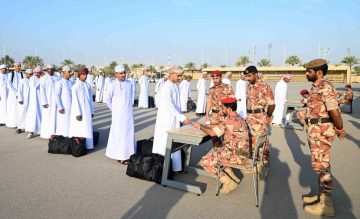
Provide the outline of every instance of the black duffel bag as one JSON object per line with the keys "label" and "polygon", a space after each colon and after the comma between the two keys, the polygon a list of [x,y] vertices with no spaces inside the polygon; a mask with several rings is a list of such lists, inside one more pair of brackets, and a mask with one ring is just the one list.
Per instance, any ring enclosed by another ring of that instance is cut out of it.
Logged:
{"label": "black duffel bag", "polygon": [[72,140],[71,138],[67,138],[62,136],[58,136],[52,135],[50,139],[49,138],[48,149],[48,153],[59,154],[71,154],[71,150]]}
{"label": "black duffel bag", "polygon": [[159,183],[160,185],[161,181],[163,168],[164,159],[164,156],[157,154],[144,155],[138,154],[134,154],[130,157],[126,173],[128,176],[137,178],[149,181]]}
{"label": "black duffel bag", "polygon": [[151,108],[155,108],[155,106],[154,97],[150,96],[148,98],[148,107]]}
{"label": "black duffel bag", "polygon": [[145,139],[137,141],[137,154],[148,155],[152,153],[153,143],[153,137],[152,137],[148,139]]}
{"label": "black duffel bag", "polygon": [[100,133],[96,131],[94,131],[93,134],[93,142],[94,146],[97,146],[99,142],[99,139]]}
{"label": "black duffel bag", "polygon": [[196,105],[193,100],[189,97],[188,99],[187,106],[187,111],[189,112],[193,110],[196,110]]}
{"label": "black duffel bag", "polygon": [[86,155],[87,151],[85,144],[86,144],[86,138],[73,137],[72,139],[71,150],[71,154],[75,157],[79,157],[85,155]]}

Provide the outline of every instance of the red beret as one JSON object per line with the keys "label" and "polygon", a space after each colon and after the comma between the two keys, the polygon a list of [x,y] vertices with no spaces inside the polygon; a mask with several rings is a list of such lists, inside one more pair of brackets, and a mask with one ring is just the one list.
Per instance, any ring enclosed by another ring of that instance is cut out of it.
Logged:
{"label": "red beret", "polygon": [[221,71],[217,70],[211,73],[211,77],[217,76],[221,76]]}
{"label": "red beret", "polygon": [[89,71],[87,68],[83,67],[81,69],[80,67],[78,74],[79,76],[83,74],[87,75]]}
{"label": "red beret", "polygon": [[301,96],[302,95],[309,94],[309,91],[305,89],[304,89],[300,91]]}
{"label": "red beret", "polygon": [[220,101],[224,104],[228,104],[235,103],[238,101],[234,98],[225,98]]}

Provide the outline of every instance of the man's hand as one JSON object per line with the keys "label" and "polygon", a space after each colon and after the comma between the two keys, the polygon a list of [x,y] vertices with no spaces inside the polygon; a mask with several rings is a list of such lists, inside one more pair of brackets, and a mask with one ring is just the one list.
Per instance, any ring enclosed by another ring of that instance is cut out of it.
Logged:
{"label": "man's hand", "polygon": [[49,108],[47,107],[50,105],[46,104],[42,106],[45,108]]}
{"label": "man's hand", "polygon": [[82,121],[82,117],[83,116],[79,115],[77,117],[76,115],[76,119],[79,121]]}
{"label": "man's hand", "polygon": [[64,109],[61,109],[57,111],[61,114],[64,114]]}
{"label": "man's hand", "polygon": [[194,128],[199,129],[200,129],[200,123],[196,122],[193,123]]}
{"label": "man's hand", "polygon": [[343,129],[340,130],[335,128],[335,132],[336,134],[339,138],[340,139],[344,139],[344,138],[346,134],[345,130]]}
{"label": "man's hand", "polygon": [[23,105],[24,102],[23,101],[19,101],[19,104]]}
{"label": "man's hand", "polygon": [[183,122],[184,125],[192,124],[192,121],[190,119],[186,118]]}

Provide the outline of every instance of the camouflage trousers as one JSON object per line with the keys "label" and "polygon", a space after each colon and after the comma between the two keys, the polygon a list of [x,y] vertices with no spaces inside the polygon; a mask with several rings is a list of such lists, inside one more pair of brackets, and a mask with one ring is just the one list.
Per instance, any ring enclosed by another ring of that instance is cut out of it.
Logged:
{"label": "camouflage trousers", "polygon": [[332,126],[331,128],[332,123],[327,125],[321,125],[323,126],[315,125],[309,125],[308,132],[308,141],[311,152],[311,163],[314,170],[318,175],[318,180],[320,193],[331,193],[333,188],[332,187],[332,183],[333,183],[331,171],[330,160],[330,155],[331,143],[335,138],[335,132]]}
{"label": "camouflage trousers", "polygon": [[[256,142],[256,136],[259,135],[263,134],[264,132],[268,132],[268,124],[267,117],[266,113],[256,113],[254,114],[247,114],[247,119],[246,121],[249,127],[250,133],[251,146],[253,153],[255,148]],[[270,160],[269,145],[269,141],[267,137],[265,144],[265,147],[261,147],[258,153],[259,154],[261,153],[264,148],[265,150],[263,153],[263,159],[265,164],[268,164]]]}
{"label": "camouflage trousers", "polygon": [[[207,155],[203,156],[200,162],[201,165],[204,169],[207,172],[212,176],[216,177],[217,175],[217,168],[221,163],[236,164],[242,164],[246,162],[248,158],[247,157],[248,153],[247,152],[241,153],[237,153],[233,150],[230,149],[226,147],[216,147],[218,148],[213,148]],[[224,176],[224,172],[220,172],[219,177],[220,177]]]}

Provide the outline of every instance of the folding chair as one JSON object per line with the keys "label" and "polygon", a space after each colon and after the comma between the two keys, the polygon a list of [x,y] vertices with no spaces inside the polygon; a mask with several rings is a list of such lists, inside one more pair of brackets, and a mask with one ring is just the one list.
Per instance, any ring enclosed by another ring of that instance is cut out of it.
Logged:
{"label": "folding chair", "polygon": [[[219,176],[221,172],[222,171],[227,167],[245,171],[252,174],[255,196],[256,207],[260,206],[259,205],[258,196],[258,179],[262,180],[264,177],[264,164],[263,155],[265,148],[265,144],[267,137],[267,132],[262,133],[264,134],[258,135],[256,137],[256,144],[254,149],[253,158],[254,159],[250,159],[244,164],[239,165],[235,164],[221,163],[217,168],[217,176],[216,181],[217,179],[216,190],[216,195],[218,196],[220,188],[219,181],[220,177]],[[258,154],[258,152],[261,147],[264,149]],[[257,165],[258,163],[259,165],[261,170],[258,170]]]}

